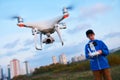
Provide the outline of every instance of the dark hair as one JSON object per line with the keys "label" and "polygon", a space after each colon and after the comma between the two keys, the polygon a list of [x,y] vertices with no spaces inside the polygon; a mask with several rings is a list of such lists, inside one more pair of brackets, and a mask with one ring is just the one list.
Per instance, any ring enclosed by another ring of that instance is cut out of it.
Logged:
{"label": "dark hair", "polygon": [[86,31],[86,36],[88,36],[90,34],[95,34],[93,30],[90,29]]}

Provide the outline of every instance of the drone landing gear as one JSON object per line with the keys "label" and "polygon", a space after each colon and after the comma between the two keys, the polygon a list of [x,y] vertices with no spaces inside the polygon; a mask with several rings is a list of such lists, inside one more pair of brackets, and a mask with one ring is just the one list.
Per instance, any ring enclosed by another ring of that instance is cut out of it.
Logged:
{"label": "drone landing gear", "polygon": [[55,30],[57,33],[59,37],[63,47],[64,43],[61,36],[60,31],[60,30],[57,24],[55,26]]}
{"label": "drone landing gear", "polygon": [[[42,33],[40,31],[39,33],[37,29],[33,29],[32,32],[32,33],[34,36],[34,41],[36,50],[42,50]],[[41,35],[40,36],[40,45],[38,44],[37,43],[38,38],[37,40],[37,34]]]}

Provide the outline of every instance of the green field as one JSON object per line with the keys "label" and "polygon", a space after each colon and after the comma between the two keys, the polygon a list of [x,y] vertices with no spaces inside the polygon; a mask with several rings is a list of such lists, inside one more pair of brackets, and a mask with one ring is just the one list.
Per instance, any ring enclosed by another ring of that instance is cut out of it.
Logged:
{"label": "green field", "polygon": [[[83,61],[85,62],[72,63],[68,65],[63,65],[59,64],[55,65],[52,64],[48,66],[43,66],[39,68],[36,68],[35,72],[30,76],[26,77],[28,76],[22,75],[14,78],[13,80],[94,80],[93,77],[92,71],[90,71],[89,66],[89,61]],[[113,80],[120,80],[120,50],[115,52],[113,53],[115,54],[110,54],[108,57],[109,62],[111,66],[111,73]]]}
{"label": "green field", "polygon": [[[30,77],[26,78],[28,77],[13,79],[16,80],[93,80],[93,76],[91,71],[82,71],[84,72],[79,72],[65,73],[59,73],[55,74],[51,73],[48,73],[37,75]],[[111,72],[113,80],[120,80],[120,66],[116,66],[118,67],[113,67],[111,68]]]}
{"label": "green field", "polygon": [[[38,76],[38,79],[34,79],[34,76],[32,80],[93,80],[93,76],[91,71],[86,71],[84,72],[79,72],[69,73],[65,73],[61,74],[63,73],[59,74],[50,74],[43,75],[41,76],[40,74],[41,77]],[[111,71],[113,80],[120,80],[120,66],[119,66],[112,68]],[[35,78],[37,78],[36,76]]]}

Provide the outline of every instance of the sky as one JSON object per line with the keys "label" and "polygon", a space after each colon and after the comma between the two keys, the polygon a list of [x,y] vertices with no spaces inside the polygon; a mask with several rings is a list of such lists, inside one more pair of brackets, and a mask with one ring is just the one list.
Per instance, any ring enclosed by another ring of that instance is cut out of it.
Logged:
{"label": "sky", "polygon": [[[0,16],[0,25],[1,23],[0,35],[1,39],[0,40],[0,64],[3,68],[4,67],[9,64],[11,60],[15,58],[20,60],[21,64],[22,63],[26,60],[27,60],[32,68],[50,64],[52,63],[52,56],[57,56],[57,60],[60,54],[65,53],[69,61],[71,57],[75,56],[79,56],[80,54],[84,54],[84,49],[85,45],[88,41],[85,34],[86,30],[91,29],[93,29],[96,35],[96,39],[99,39],[104,41],[107,45],[109,49],[113,49],[119,47],[120,47],[120,0],[0,0],[0,11],[1,9]],[[42,51],[38,51],[34,48],[34,44],[33,37],[31,31],[31,29],[27,28],[20,28],[16,25],[17,21],[16,20],[12,20],[11,17],[15,15],[19,15],[23,17],[24,18],[24,22],[31,22],[47,20],[52,19],[60,15],[62,15],[62,8],[66,6],[68,6],[72,5],[74,9],[69,11],[70,15],[70,17],[62,22],[65,22],[67,26],[67,29],[63,30],[61,30],[63,41],[64,39],[64,46],[62,46],[58,37],[56,33],[52,34],[52,37],[54,37],[55,41],[53,44],[47,45],[43,44],[43,49]]]}

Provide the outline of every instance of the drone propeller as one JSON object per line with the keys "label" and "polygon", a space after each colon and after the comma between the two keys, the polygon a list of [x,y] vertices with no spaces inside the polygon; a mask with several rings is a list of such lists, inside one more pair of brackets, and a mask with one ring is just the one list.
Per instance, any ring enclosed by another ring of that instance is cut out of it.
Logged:
{"label": "drone propeller", "polygon": [[15,19],[22,18],[21,16],[12,16],[11,19]]}
{"label": "drone propeller", "polygon": [[19,16],[12,16],[11,19],[15,19],[20,17]]}
{"label": "drone propeller", "polygon": [[19,16],[12,16],[11,19],[17,19],[18,23],[22,22],[23,24],[23,18]]}
{"label": "drone propeller", "polygon": [[71,10],[75,9],[74,8],[74,7],[75,6],[71,5],[67,7],[66,8],[66,9]]}

